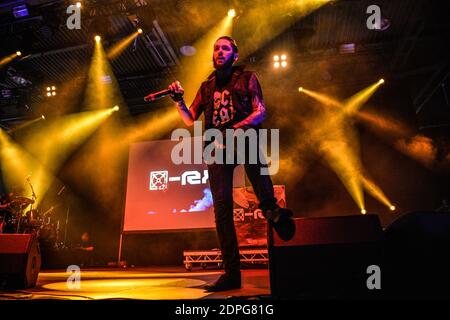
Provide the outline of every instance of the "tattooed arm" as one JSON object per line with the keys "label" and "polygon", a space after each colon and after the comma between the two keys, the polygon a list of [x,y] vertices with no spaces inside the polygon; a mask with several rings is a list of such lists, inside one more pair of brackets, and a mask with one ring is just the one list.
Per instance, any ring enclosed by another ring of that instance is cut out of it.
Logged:
{"label": "tattooed arm", "polygon": [[251,101],[253,109],[252,113],[247,117],[243,120],[233,126],[235,129],[244,127],[249,126],[256,126],[260,124],[264,120],[266,116],[266,109],[263,98],[262,91],[261,87],[257,78],[255,74],[252,74],[249,80],[249,87],[248,89],[250,93]]}

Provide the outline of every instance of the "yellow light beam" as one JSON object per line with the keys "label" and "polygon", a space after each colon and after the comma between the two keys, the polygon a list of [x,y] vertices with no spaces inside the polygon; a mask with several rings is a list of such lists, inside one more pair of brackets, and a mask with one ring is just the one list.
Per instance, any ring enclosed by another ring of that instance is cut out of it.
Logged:
{"label": "yellow light beam", "polygon": [[370,98],[380,86],[383,83],[379,81],[362,90],[351,97],[345,102],[344,103],[345,107],[344,108],[346,113],[352,114],[359,110]]}
{"label": "yellow light beam", "polygon": [[[231,37],[232,29],[233,18],[227,15],[223,19],[208,32],[192,45],[196,48],[197,54],[191,57],[184,57],[181,61],[182,71],[177,77],[180,81],[185,91],[185,101],[188,108],[193,100],[201,84],[213,70],[212,58],[213,50],[213,46],[218,37],[226,35]],[[139,139],[144,136],[147,138],[158,138],[164,135],[170,130],[181,123],[179,115],[175,108],[171,107],[164,111],[142,116],[138,124],[133,128],[123,137],[122,142],[126,144]],[[168,103],[172,104],[172,100]]]}
{"label": "yellow light beam", "polygon": [[18,187],[21,189],[21,196],[23,196],[31,198],[32,193],[27,183],[27,178],[28,176],[37,196],[36,202],[33,206],[37,206],[42,199],[45,192],[44,192],[56,178],[37,160],[19,145],[12,140],[3,130],[0,130],[0,156],[1,170],[5,184],[8,190],[12,190]]}
{"label": "yellow light beam", "polygon": [[196,50],[197,53],[193,56],[189,57],[183,57],[181,64],[184,70],[179,76],[179,79],[185,90],[185,100],[188,107],[192,102],[201,84],[213,70],[212,56],[213,54],[213,47],[216,40],[221,36],[231,36],[232,34],[233,18],[227,15],[207,33],[194,43],[193,46]]}
{"label": "yellow light beam", "polygon": [[0,68],[9,63],[17,57],[21,55],[20,53],[20,55],[18,54],[19,50],[18,52],[11,54],[5,57],[0,60]]}
{"label": "yellow light beam", "polygon": [[361,175],[361,180],[366,191],[372,195],[373,197],[385,205],[389,208],[393,208],[393,204],[391,202],[379,187],[365,175]]}
{"label": "yellow light beam", "polygon": [[49,178],[49,173],[56,174],[64,162],[74,150],[82,144],[100,125],[104,121],[114,112],[112,107],[108,109],[91,111],[59,117],[47,120],[46,123],[41,123],[37,124],[28,130],[28,134],[24,138],[23,148],[37,159],[41,165],[33,170],[33,175],[36,186],[36,192],[41,200],[53,180]]}
{"label": "yellow light beam", "polygon": [[299,91],[313,98],[319,102],[327,106],[332,106],[338,108],[342,108],[343,104],[339,101],[333,98],[332,98],[325,94],[306,89],[307,88],[301,87],[300,86]]}
{"label": "yellow light beam", "polygon": [[124,100],[119,88],[117,81],[104,51],[102,43],[100,41],[96,41],[88,76],[88,82],[86,90],[84,103],[85,109],[104,109],[114,105],[125,105]]}
{"label": "yellow light beam", "polygon": [[334,138],[326,137],[322,138],[325,140],[318,141],[318,151],[322,154],[329,165],[337,175],[359,208],[362,209],[365,207],[364,202],[364,195],[361,182],[359,178],[362,170],[362,166],[360,162],[359,156],[356,152],[355,148],[352,146],[352,142],[357,142],[349,139],[343,130],[329,130],[335,136]]}
{"label": "yellow light beam", "polygon": [[17,131],[30,126],[40,121],[45,120],[45,118],[42,114],[41,116],[35,119],[27,121],[18,125],[14,127],[9,130],[8,131],[9,135],[10,134]]}
{"label": "yellow light beam", "polygon": [[241,51],[241,59],[251,54],[268,42],[283,32],[292,25],[294,21],[306,16],[323,6],[331,0],[285,0],[283,1],[264,1],[256,2],[248,11],[243,14],[239,24],[239,28],[235,33],[236,38],[241,44],[240,53]]}
{"label": "yellow light beam", "polygon": [[108,49],[107,53],[107,57],[109,60],[113,60],[119,56],[129,45],[139,34],[139,31],[135,31],[135,32],[131,34],[125,38],[121,40]]}

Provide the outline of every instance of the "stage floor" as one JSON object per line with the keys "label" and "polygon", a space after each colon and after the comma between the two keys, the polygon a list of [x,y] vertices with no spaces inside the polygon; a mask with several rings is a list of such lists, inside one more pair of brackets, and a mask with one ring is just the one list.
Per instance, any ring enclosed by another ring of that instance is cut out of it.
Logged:
{"label": "stage floor", "polygon": [[226,291],[218,293],[208,293],[203,290],[203,286],[207,283],[215,281],[222,272],[215,270],[197,270],[187,271],[182,267],[160,267],[156,268],[92,269],[81,269],[81,289],[68,289],[67,280],[69,275],[63,270],[40,271],[36,287],[24,290],[12,291],[0,290],[0,300],[8,299],[59,299],[82,300],[113,299],[140,299],[147,300],[178,299],[222,299],[233,297],[248,298],[270,294],[269,273],[267,269],[242,269],[242,277],[243,285],[241,289]]}

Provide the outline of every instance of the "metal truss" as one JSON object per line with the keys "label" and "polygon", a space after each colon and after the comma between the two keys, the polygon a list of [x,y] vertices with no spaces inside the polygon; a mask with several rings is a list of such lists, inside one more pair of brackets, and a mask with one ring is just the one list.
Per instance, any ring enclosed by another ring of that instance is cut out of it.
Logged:
{"label": "metal truss", "polygon": [[[214,264],[221,268],[223,262],[221,252],[220,250],[205,250],[201,251],[183,251],[185,269],[192,270],[193,265],[200,265],[204,270],[209,265]],[[240,260],[242,263],[263,264],[268,262],[268,253],[267,249],[244,249],[239,251],[240,255]]]}

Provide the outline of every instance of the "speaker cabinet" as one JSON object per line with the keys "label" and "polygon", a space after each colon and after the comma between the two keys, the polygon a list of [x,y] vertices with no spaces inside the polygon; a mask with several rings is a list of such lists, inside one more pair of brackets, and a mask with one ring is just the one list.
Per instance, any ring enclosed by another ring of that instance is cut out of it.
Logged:
{"label": "speaker cabinet", "polygon": [[382,248],[383,233],[378,217],[374,215],[360,215],[356,216],[346,216],[315,218],[297,218],[292,220],[296,230],[292,238],[286,241],[280,238],[270,223],[268,227],[269,259],[271,295],[276,298],[350,298],[373,295],[373,290],[369,290],[366,283],[369,276],[366,269],[373,264],[381,268],[382,260]]}
{"label": "speaker cabinet", "polygon": [[36,235],[32,234],[0,234],[0,287],[22,289],[35,286],[41,266],[41,255]]}

